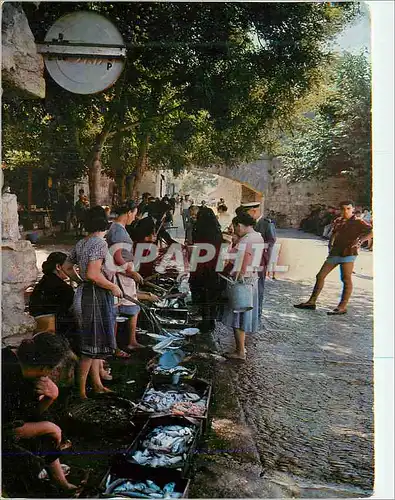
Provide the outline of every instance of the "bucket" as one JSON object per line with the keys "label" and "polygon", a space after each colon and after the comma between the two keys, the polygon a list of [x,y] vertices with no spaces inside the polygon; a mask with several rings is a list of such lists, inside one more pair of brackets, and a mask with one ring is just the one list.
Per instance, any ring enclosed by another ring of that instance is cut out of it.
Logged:
{"label": "bucket", "polygon": [[234,313],[239,313],[248,311],[253,309],[253,285],[249,283],[239,282],[235,282],[233,283],[228,283],[227,291],[229,300],[230,307],[232,308]]}
{"label": "bucket", "polygon": [[39,234],[37,233],[28,233],[26,236],[27,240],[29,240],[32,244],[36,244],[38,242],[39,238]]}

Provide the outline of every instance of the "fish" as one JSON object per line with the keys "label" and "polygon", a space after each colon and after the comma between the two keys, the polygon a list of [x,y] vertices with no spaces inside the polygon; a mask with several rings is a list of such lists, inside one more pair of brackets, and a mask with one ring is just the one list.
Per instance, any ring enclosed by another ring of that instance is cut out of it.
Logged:
{"label": "fish", "polygon": [[129,479],[118,479],[106,486],[106,494],[117,493],[123,497],[138,498],[181,498],[183,494],[175,491],[176,484],[173,482],[165,484],[163,488],[161,488],[153,481],[148,479],[144,482],[134,483]]}
{"label": "fish", "polygon": [[175,425],[177,426],[158,426],[148,433],[141,444],[145,451],[138,450],[131,454],[131,459],[141,465],[145,465],[153,468],[160,467],[168,467],[180,463],[185,459],[183,458],[193,440],[196,433],[196,429],[188,427]]}
{"label": "fish", "polygon": [[170,482],[172,483],[168,483],[164,486],[163,491],[165,493],[173,493],[176,485],[174,482]]}
{"label": "fish", "polygon": [[[152,489],[157,492],[158,492],[162,491],[160,487],[155,484],[152,480],[146,480],[146,484]],[[174,484],[175,487],[175,483],[168,483],[170,484]],[[166,488],[168,485],[165,486],[165,487]]]}

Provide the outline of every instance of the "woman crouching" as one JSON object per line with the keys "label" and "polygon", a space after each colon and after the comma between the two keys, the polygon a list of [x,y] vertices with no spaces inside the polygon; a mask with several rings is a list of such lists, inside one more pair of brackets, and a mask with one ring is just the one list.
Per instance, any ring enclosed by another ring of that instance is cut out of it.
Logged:
{"label": "woman crouching", "polygon": [[40,333],[29,339],[24,340],[17,349],[6,347],[2,349],[2,418],[3,422],[2,445],[2,457],[3,473],[8,467],[8,472],[12,475],[17,475],[18,488],[23,487],[27,474],[32,472],[22,460],[24,456],[28,459],[33,455],[44,461],[44,466],[53,482],[63,490],[67,492],[73,492],[78,488],[67,481],[59,460],[62,437],[62,430],[52,422],[43,419],[42,414],[51,406],[58,396],[58,388],[48,375],[67,357],[73,356],[70,352],[67,342],[63,338],[52,333]]}

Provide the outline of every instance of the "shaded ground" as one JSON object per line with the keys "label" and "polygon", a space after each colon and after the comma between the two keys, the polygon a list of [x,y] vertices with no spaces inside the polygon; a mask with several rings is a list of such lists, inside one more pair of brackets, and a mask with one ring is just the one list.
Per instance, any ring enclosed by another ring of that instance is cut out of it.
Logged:
{"label": "shaded ground", "polygon": [[[347,316],[328,317],[326,311],[334,307],[338,299],[340,286],[338,272],[334,271],[327,281],[320,303],[321,308],[314,312],[296,310],[293,305],[310,294],[314,276],[325,258],[326,244],[320,240],[291,231],[280,231],[283,244],[281,263],[290,265],[290,271],[284,275],[277,274],[278,280],[267,280],[263,328],[259,333],[248,336],[248,363],[232,368],[237,381],[237,392],[248,423],[255,430],[254,435],[265,476],[269,480],[289,486],[289,492],[306,497],[366,496],[371,494],[373,486],[373,316],[371,253],[363,252],[356,267],[355,288]],[[224,327],[216,331],[220,348],[226,350],[232,342],[231,335]]]}

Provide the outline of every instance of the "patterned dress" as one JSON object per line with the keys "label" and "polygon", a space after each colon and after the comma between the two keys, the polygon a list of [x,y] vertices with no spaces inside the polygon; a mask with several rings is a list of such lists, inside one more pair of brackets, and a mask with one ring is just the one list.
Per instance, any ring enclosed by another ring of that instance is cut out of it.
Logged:
{"label": "patterned dress", "polygon": [[81,353],[86,356],[94,358],[104,358],[114,353],[116,347],[116,343],[114,334],[115,318],[114,297],[110,291],[100,287],[92,282],[87,280],[86,275],[89,262],[99,260],[104,261],[108,252],[108,245],[104,239],[96,236],[81,239],[73,249],[70,255],[70,261],[79,266],[80,274],[84,281],[77,289],[74,299],[73,308],[78,324],[81,337]]}

